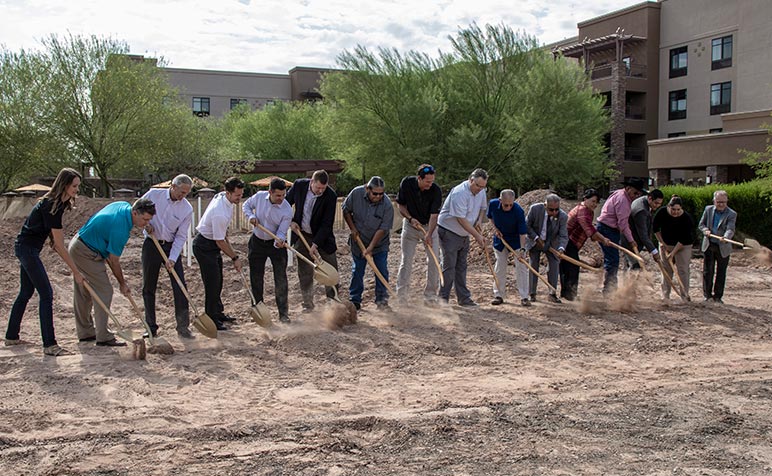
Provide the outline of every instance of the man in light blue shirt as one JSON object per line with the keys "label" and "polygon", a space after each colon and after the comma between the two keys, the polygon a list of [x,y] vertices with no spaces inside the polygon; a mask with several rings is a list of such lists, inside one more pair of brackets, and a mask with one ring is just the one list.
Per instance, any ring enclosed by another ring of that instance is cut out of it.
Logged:
{"label": "man in light blue shirt", "polygon": [[442,268],[444,284],[441,288],[439,294],[441,299],[447,304],[451,289],[455,287],[458,305],[472,307],[477,306],[472,297],[466,285],[467,263],[468,252],[470,247],[469,236],[473,237],[481,247],[485,248],[486,244],[483,236],[474,226],[482,220],[487,208],[487,200],[485,191],[487,186],[488,174],[484,169],[475,169],[467,180],[453,188],[447,197],[440,211],[438,219],[440,244],[442,257]]}
{"label": "man in light blue shirt", "polygon": [[[150,200],[140,199],[132,205],[126,202],[113,202],[92,216],[71,241],[69,247],[69,254],[78,269],[99,298],[109,307],[112,301],[113,289],[106,271],[105,262],[110,267],[119,285],[122,294],[129,295],[130,291],[123,274],[120,262],[120,257],[128,240],[132,227],[143,228],[147,225],[155,213],[155,206]],[[93,303],[91,294],[85,287],[74,283],[74,310],[77,335],[81,342],[94,341],[101,346],[126,346],[125,342],[118,342],[107,327],[108,313],[100,306],[95,307],[93,320],[91,314]]]}
{"label": "man in light blue shirt", "polygon": [[[143,197],[153,202],[156,208],[156,214],[149,224],[150,231],[146,230],[141,255],[143,283],[142,293],[145,310],[145,318],[155,338],[157,334],[158,326],[156,321],[155,302],[159,271],[162,265],[170,272],[174,270],[184,285],[184,272],[180,255],[187,238],[187,233],[191,223],[193,208],[186,198],[192,187],[192,181],[189,176],[182,174],[174,178],[169,189],[159,188],[150,189]],[[180,337],[191,339],[194,337],[188,328],[189,324],[189,303],[176,281],[170,276],[175,308],[176,330]],[[148,234],[153,234],[159,242],[168,259],[164,261]]]}
{"label": "man in light blue shirt", "polygon": [[[242,209],[254,229],[248,245],[249,250],[248,257],[250,268],[250,278],[253,294],[258,302],[263,301],[264,289],[265,262],[270,258],[273,270],[275,288],[274,292],[280,321],[284,323],[289,323],[288,308],[287,257],[286,242],[287,234],[293,215],[292,207],[285,199],[287,186],[283,179],[275,178],[271,181],[268,191],[260,191],[248,199],[243,205]],[[260,224],[276,236],[279,240],[274,240],[270,235],[258,228],[256,224]]]}

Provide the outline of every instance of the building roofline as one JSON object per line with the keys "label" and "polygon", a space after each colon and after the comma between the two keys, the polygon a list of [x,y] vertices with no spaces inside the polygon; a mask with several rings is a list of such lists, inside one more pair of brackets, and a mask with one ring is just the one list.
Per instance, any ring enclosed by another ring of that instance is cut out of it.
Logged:
{"label": "building roofline", "polygon": [[296,66],[289,70],[290,74],[297,71],[302,71],[323,72],[341,72],[346,70],[341,69],[322,67],[297,66]]}
{"label": "building roofline", "polygon": [[693,142],[705,140],[717,140],[728,137],[739,136],[764,135],[769,133],[764,129],[754,129],[750,130],[745,130],[725,132],[717,133],[699,134],[668,138],[655,139],[647,141],[648,146],[664,145],[666,144],[686,142]]}
{"label": "building roofline", "polygon": [[201,69],[179,68],[162,67],[161,70],[168,72],[193,73],[197,74],[220,75],[246,76],[249,77],[260,77],[282,79],[286,79],[290,77],[289,74],[267,73],[251,72],[229,71],[219,70]]}
{"label": "building roofline", "polygon": [[658,1],[647,1],[621,9],[607,13],[597,17],[578,23],[576,27],[582,28],[604,20],[646,8],[651,8],[660,9],[661,7]]}

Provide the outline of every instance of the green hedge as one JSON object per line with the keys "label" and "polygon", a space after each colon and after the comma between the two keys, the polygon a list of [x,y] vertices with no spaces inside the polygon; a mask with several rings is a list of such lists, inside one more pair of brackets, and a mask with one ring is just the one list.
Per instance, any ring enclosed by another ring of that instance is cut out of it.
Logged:
{"label": "green hedge", "polygon": [[719,184],[697,187],[680,185],[660,187],[665,196],[665,205],[673,194],[680,196],[683,201],[685,210],[693,216],[696,223],[700,220],[705,206],[712,204],[712,195],[714,191],[722,189],[727,191],[729,199],[729,207],[738,213],[737,226],[738,240],[745,237],[754,238],[766,246],[772,246],[772,183],[768,180],[756,180],[735,185]]}

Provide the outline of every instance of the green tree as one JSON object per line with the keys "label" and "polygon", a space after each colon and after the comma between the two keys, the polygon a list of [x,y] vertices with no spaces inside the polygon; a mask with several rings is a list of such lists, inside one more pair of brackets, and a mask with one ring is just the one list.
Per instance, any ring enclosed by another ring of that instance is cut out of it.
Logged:
{"label": "green tree", "polygon": [[176,93],[153,61],[136,59],[126,55],[128,48],[124,43],[110,39],[91,37],[69,36],[65,38],[50,36],[43,41],[42,59],[48,69],[41,99],[46,108],[45,129],[66,143],[71,156],[86,167],[92,167],[101,180],[103,193],[107,193],[110,187],[110,178],[113,170],[133,170],[135,174],[140,173],[153,160],[159,134],[177,133],[164,125],[176,97]]}
{"label": "green tree", "polygon": [[[766,138],[766,148],[762,151],[741,150],[745,155],[743,162],[750,165],[755,171],[758,178],[772,179],[772,143],[769,138]],[[764,123],[763,126],[772,136],[772,124]]]}

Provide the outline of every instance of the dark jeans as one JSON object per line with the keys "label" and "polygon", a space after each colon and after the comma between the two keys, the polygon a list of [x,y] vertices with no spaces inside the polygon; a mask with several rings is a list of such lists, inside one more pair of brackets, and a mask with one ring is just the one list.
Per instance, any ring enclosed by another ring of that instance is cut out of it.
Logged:
{"label": "dark jeans", "polygon": [[250,269],[250,279],[252,291],[257,302],[263,301],[264,293],[264,279],[266,260],[270,258],[273,269],[276,302],[281,320],[288,319],[288,287],[286,270],[287,266],[287,249],[274,247],[274,240],[262,240],[252,234],[248,246],[248,257]]}
{"label": "dark jeans", "polygon": [[[353,264],[352,275],[349,290],[349,298],[351,302],[357,303],[361,303],[364,290],[364,276],[367,263],[365,256],[358,256],[352,253],[352,260]],[[387,263],[388,259],[388,250],[371,255],[376,267],[388,282],[389,276]],[[375,302],[378,304],[387,304],[389,296],[387,289],[376,276],[375,285]]]}
{"label": "dark jeans", "polygon": [[223,284],[223,262],[220,249],[217,245],[216,241],[208,239],[199,234],[193,239],[193,252],[199,266],[204,286],[205,298],[205,311],[207,315],[215,321],[222,323],[224,315],[224,307],[221,300],[221,295]]}
{"label": "dark jeans", "polygon": [[[726,278],[726,274],[730,256],[722,257],[718,245],[711,242],[708,248],[704,253],[703,274],[703,294],[705,298],[721,299],[723,296]],[[714,271],[715,273],[715,284],[714,281]]]}
{"label": "dark jeans", "polygon": [[[303,260],[297,259],[298,266],[297,270],[303,302],[306,307],[313,307],[314,279],[313,274],[315,269]],[[338,267],[336,253],[327,253],[320,249],[318,249],[319,254],[323,260],[331,265],[338,271]],[[313,261],[313,257],[311,257],[305,245],[299,238],[295,244],[294,248],[306,257]],[[332,287],[325,286],[326,296],[331,299],[335,297],[335,293]],[[311,244],[312,234],[303,233],[306,240]],[[340,285],[335,285],[338,290]]]}
{"label": "dark jeans", "polygon": [[20,263],[20,290],[11,310],[5,339],[14,340],[19,339],[20,327],[25,309],[36,289],[40,298],[39,307],[39,314],[41,333],[44,347],[57,344],[53,322],[53,291],[44,266],[39,256],[40,250],[23,244],[15,243],[15,254]]}
{"label": "dark jeans", "polygon": [[[580,271],[580,267],[565,260],[561,260],[560,265],[561,298],[571,301],[575,300],[577,294]],[[566,256],[579,260],[579,250],[575,244],[569,239],[565,252]]]}
{"label": "dark jeans", "polygon": [[[156,317],[155,300],[160,268],[166,269],[162,257],[151,239],[146,238],[143,243],[141,256],[143,283],[142,293],[145,309],[145,319],[152,331],[156,332],[158,328]],[[189,325],[189,304],[184,294],[173,277],[168,273],[170,278],[174,301],[175,309],[176,327],[177,331],[187,330]],[[183,266],[180,258],[175,262],[174,269],[184,285],[185,284]],[[167,257],[171,249],[172,242],[165,242],[160,244]]]}
{"label": "dark jeans", "polygon": [[[617,286],[617,275],[620,261],[619,250],[610,246],[609,247],[601,245],[604,257],[604,269],[605,273],[604,278],[603,291],[607,292],[615,290]],[[599,233],[607,238],[615,244],[619,244],[621,239],[620,231],[616,228],[613,228],[598,221],[597,229]]]}
{"label": "dark jeans", "polygon": [[467,265],[468,254],[470,247],[470,238],[461,236],[445,228],[440,226],[438,231],[442,258],[442,269],[444,284],[440,289],[439,294],[440,298],[447,302],[449,300],[451,288],[455,288],[458,304],[464,304],[473,302],[470,292],[466,285]]}

